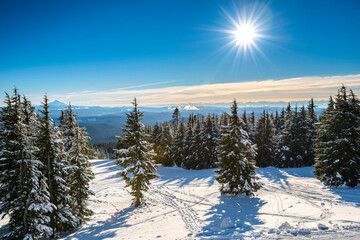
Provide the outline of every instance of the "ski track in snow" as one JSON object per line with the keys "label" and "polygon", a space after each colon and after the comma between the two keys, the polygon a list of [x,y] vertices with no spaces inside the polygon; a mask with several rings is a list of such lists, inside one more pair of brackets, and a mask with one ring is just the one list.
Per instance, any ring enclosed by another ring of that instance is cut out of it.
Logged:
{"label": "ski track in snow", "polygon": [[[124,189],[124,181],[115,173],[121,169],[115,166],[110,160],[94,160],[94,170],[96,174],[96,179],[92,186],[96,194],[90,201],[90,205],[94,204],[100,208],[89,223],[63,239],[69,240],[84,239],[230,239],[347,239],[360,239],[360,193],[354,202],[343,201],[339,195],[322,185],[311,173],[312,168],[287,169],[267,168],[260,169],[258,173],[265,186],[252,198],[245,197],[225,198],[219,194],[219,186],[213,179],[214,174],[213,169],[192,171],[174,167],[170,168],[160,167],[159,172],[161,177],[153,181],[145,195],[145,205],[136,209],[131,206],[131,197],[128,189]],[[234,223],[234,228],[220,229],[221,220],[228,216]],[[329,230],[321,230],[317,228],[319,223],[326,225]],[[290,227],[286,230],[278,227],[288,221]],[[97,226],[101,229],[92,235],[93,226]],[[347,190],[356,193],[360,188]],[[83,234],[89,231],[91,234]]]}
{"label": "ski track in snow", "polygon": [[[312,174],[312,168],[283,169],[271,168],[262,168],[257,172],[264,186],[251,198],[246,196],[232,197],[221,196],[219,192],[219,185],[213,178],[214,174],[213,169],[203,170],[186,170],[176,167],[166,168],[161,166],[158,170],[160,178],[153,180],[148,191],[144,195],[145,204],[137,208],[131,206],[132,197],[118,173],[120,168],[114,165],[113,160],[93,160],[93,167],[96,177],[91,184],[91,188],[96,194],[89,199],[89,206],[95,213],[86,224],[70,233],[66,233],[61,236],[63,240],[138,239],[269,239],[360,239],[360,188],[340,188],[336,189],[324,187]],[[220,227],[222,220],[229,217],[234,226],[225,228]],[[9,219],[0,220],[0,225],[4,226]],[[319,224],[323,225],[329,229],[320,229]],[[4,230],[3,226],[0,231]]]}

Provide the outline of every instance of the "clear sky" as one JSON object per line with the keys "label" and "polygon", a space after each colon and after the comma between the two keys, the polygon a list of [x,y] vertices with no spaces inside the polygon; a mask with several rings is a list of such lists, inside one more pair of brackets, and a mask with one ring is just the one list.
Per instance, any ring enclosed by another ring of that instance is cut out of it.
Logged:
{"label": "clear sky", "polygon": [[[83,105],[102,105],[106,106],[123,105],[131,101],[131,96],[140,96],[144,104],[186,103],[225,102],[237,97],[243,101],[286,100],[314,97],[322,100],[335,91],[344,82],[356,91],[360,89],[360,1],[326,0],[291,0],[255,1],[197,0],[131,1],[53,0],[35,1],[2,0],[0,6],[0,92],[9,91],[15,86],[37,104],[42,94],[47,93],[51,98]],[[265,37],[255,41],[260,51],[254,50],[253,54],[240,52],[238,57],[236,47],[227,45],[231,36],[223,31],[235,28],[225,13],[235,18],[250,9],[262,11],[259,17],[263,24],[260,29]],[[256,94],[245,95],[244,91],[253,93],[262,88],[264,82],[266,89],[258,100]],[[297,92],[286,93],[287,87],[294,86],[294,82],[300,85]],[[284,81],[275,83],[278,88],[270,87],[268,79]],[[319,91],[312,91],[309,86],[309,78],[313,82]],[[333,85],[324,87],[331,76]],[[216,91],[218,85],[222,91]],[[256,89],[248,90],[256,85]]]}

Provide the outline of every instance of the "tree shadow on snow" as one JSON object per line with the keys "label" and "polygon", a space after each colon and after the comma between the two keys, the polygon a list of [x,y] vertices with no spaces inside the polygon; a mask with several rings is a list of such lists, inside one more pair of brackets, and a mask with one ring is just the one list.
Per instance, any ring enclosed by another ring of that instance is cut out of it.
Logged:
{"label": "tree shadow on snow", "polygon": [[127,221],[131,214],[135,209],[135,207],[131,206],[120,211],[112,215],[105,221],[99,221],[94,224],[90,225],[86,225],[67,236],[62,236],[64,240],[78,239],[95,240],[99,240],[107,238],[111,238],[116,236],[116,231],[122,228],[125,228],[130,226]]}
{"label": "tree shadow on snow", "polygon": [[329,187],[328,189],[333,193],[337,195],[339,195],[341,200],[352,204],[358,207],[360,207],[360,185],[356,186],[358,187],[352,188],[344,186],[338,187]]}
{"label": "tree shadow on snow", "polygon": [[[260,225],[264,223],[260,221],[258,211],[265,203],[265,202],[256,197],[250,197],[243,195],[239,196],[219,196],[219,204],[213,206],[206,215],[210,216],[206,221],[210,221],[210,224],[202,228],[202,232],[197,235],[197,237],[207,237],[215,235],[218,236],[232,236],[235,232],[240,233],[244,233],[248,231],[253,230],[253,225]],[[224,227],[224,223],[228,222],[227,220],[228,216],[230,218],[231,222]],[[224,221],[223,226],[221,226],[223,221]]]}
{"label": "tree shadow on snow", "polygon": [[201,184],[201,183],[205,184],[209,186],[213,185],[215,181],[214,174],[215,176],[214,169],[191,170],[187,170],[179,167],[160,167],[156,170],[160,176],[160,178],[156,179],[162,181],[163,184],[167,184],[170,185],[175,184],[181,187],[192,183]]}

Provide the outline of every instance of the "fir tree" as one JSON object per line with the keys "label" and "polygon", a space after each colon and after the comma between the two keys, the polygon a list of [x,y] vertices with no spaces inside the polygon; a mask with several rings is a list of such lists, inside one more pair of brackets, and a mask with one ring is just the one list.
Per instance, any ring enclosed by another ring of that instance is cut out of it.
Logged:
{"label": "fir tree", "polygon": [[193,125],[192,114],[191,116],[190,114],[189,119],[186,125],[185,134],[184,148],[185,148],[184,152],[183,167],[189,169],[194,161],[193,157],[195,156],[192,154],[195,147],[193,143],[193,132],[192,123]]}
{"label": "fir tree", "polygon": [[182,167],[183,165],[183,160],[185,157],[184,153],[185,151],[185,126],[184,121],[181,121],[178,126],[174,136],[173,141],[172,148],[170,156],[171,158],[178,167]]}
{"label": "fir tree", "polygon": [[304,160],[305,166],[312,166],[314,163],[314,159],[315,155],[314,150],[314,140],[316,136],[315,126],[318,120],[317,121],[317,116],[315,112],[315,106],[314,102],[312,97],[307,107],[306,118],[307,129],[307,133],[305,145],[305,158]]}
{"label": "fir tree", "polygon": [[218,163],[219,168],[221,169],[214,171],[219,174],[214,178],[222,185],[220,190],[222,194],[241,194],[252,195],[260,188],[260,184],[257,180],[255,173],[256,168],[255,163],[255,159],[256,153],[247,133],[242,129],[243,123],[239,118],[237,112],[237,105],[235,99],[231,109],[230,124],[221,126],[220,136],[217,149],[219,162]]}
{"label": "fir tree", "polygon": [[92,166],[89,160],[95,154],[89,142],[91,138],[87,134],[85,128],[80,128],[77,121],[72,128],[71,140],[68,153],[70,166],[68,168],[68,174],[67,176],[68,180],[71,184],[70,189],[70,193],[72,197],[74,202],[73,207],[73,211],[78,219],[80,224],[89,216],[93,213],[87,206],[87,201],[91,195],[95,194],[89,189],[90,181],[95,177],[92,171],[91,166]]}
{"label": "fir tree", "polygon": [[255,143],[257,147],[257,154],[255,159],[257,166],[262,167],[273,166],[275,159],[275,152],[274,131],[274,127],[268,113],[264,110],[261,116],[257,119],[256,124],[255,134],[254,139],[255,137]]}
{"label": "fir tree", "polygon": [[218,161],[216,148],[217,144],[218,132],[211,116],[209,115],[208,115],[204,126],[201,132],[201,141],[203,145],[203,150],[204,168],[213,168],[217,165],[215,163]]}
{"label": "fir tree", "polygon": [[118,139],[123,147],[123,149],[117,149],[116,154],[118,159],[114,163],[124,168],[120,173],[126,183],[126,187],[131,187],[131,195],[134,196],[134,205],[138,206],[142,204],[143,192],[148,190],[150,182],[149,181],[159,176],[154,172],[157,166],[153,161],[154,154],[148,141],[149,136],[144,131],[144,125],[140,122],[143,116],[143,112],[139,111],[137,106],[136,97],[133,103],[134,109],[130,113],[126,113],[127,117],[125,128],[122,129],[123,133]]}
{"label": "fir tree", "polygon": [[21,113],[20,96],[15,87],[13,96],[11,96],[7,93],[5,93],[5,101],[4,99],[5,107],[1,108],[0,120],[1,126],[0,131],[1,142],[0,140],[1,147],[0,170],[0,200],[2,203],[0,207],[0,211],[3,216],[10,213],[13,208],[12,203],[18,196],[19,191],[18,176],[20,176],[20,171],[18,162],[21,158],[21,144],[22,138],[21,133],[18,128],[21,124]]}
{"label": "fir tree", "polygon": [[191,138],[189,144],[191,151],[188,153],[190,153],[189,157],[186,162],[185,160],[184,167],[187,169],[203,169],[205,164],[204,155],[204,144],[202,140],[200,122],[198,119],[196,122],[195,128],[191,136]]}
{"label": "fir tree", "polygon": [[59,119],[60,121],[60,129],[63,133],[64,143],[66,152],[67,151],[69,151],[70,147],[70,145],[74,136],[74,130],[76,119],[72,109],[72,107],[70,103],[65,111],[61,111],[61,115]]}
{"label": "fir tree", "polygon": [[[38,149],[35,147],[36,125],[36,116],[33,108],[28,100],[24,97],[23,103],[21,103],[20,96],[15,88],[14,95],[10,98],[7,93],[7,106],[2,109],[2,128],[0,128],[8,134],[2,135],[5,144],[3,147],[4,154],[2,160],[11,160],[11,165],[2,165],[2,167],[12,167],[7,169],[7,180],[2,179],[2,190],[7,190],[6,197],[2,198],[3,203],[1,212],[9,214],[10,218],[8,225],[9,232],[2,237],[9,239],[26,239],[37,238],[41,236],[46,237],[52,235],[52,230],[49,224],[49,218],[45,215],[54,210],[54,206],[49,201],[49,194],[47,190],[46,180],[39,168],[43,167],[40,161],[36,160],[35,155]],[[11,187],[6,185],[11,183]]]}
{"label": "fir tree", "polygon": [[172,166],[174,165],[174,161],[171,157],[172,141],[173,138],[172,133],[172,129],[169,123],[167,122],[165,122],[162,127],[162,131],[160,137],[160,148],[161,150],[158,156],[157,157],[157,161],[163,165],[164,166]]}
{"label": "fir tree", "polygon": [[173,114],[172,115],[171,125],[173,130],[175,130],[177,127],[180,121],[181,116],[180,111],[178,107],[177,106],[174,110]]}
{"label": "fir tree", "polygon": [[349,96],[344,86],[339,89],[335,102],[330,101],[327,109],[320,119],[320,123],[317,130],[318,135],[316,141],[315,175],[326,185],[333,186],[339,186],[344,184],[350,187],[354,187],[358,185],[360,180],[360,134],[360,110],[359,101],[351,90]]}
{"label": "fir tree", "polygon": [[50,116],[48,99],[45,95],[43,103],[43,109],[39,111],[41,112],[39,132],[36,142],[39,149],[36,157],[41,161],[44,166],[43,172],[44,172],[47,179],[47,183],[50,196],[50,202],[55,205],[56,210],[50,213],[50,222],[54,233],[69,230],[79,225],[79,219],[72,213],[73,203],[70,193],[70,184],[67,180],[67,172],[66,170],[69,165],[68,156],[64,148],[64,142],[62,133],[58,127],[54,123]]}

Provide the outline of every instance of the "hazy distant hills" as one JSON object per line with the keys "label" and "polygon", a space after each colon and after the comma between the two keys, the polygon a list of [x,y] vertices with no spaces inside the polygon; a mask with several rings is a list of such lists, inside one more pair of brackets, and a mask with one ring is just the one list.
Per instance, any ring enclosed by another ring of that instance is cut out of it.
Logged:
{"label": "hazy distant hills", "polygon": [[[108,107],[90,106],[92,107],[84,106],[72,106],[74,112],[78,117],[81,126],[85,126],[89,134],[92,138],[92,143],[99,143],[103,142],[116,141],[115,136],[122,134],[120,129],[125,121],[126,117],[125,113],[132,109],[131,107]],[[143,124],[153,124],[157,122],[161,122],[172,119],[171,118],[173,111],[176,106],[169,107],[140,107],[140,110],[144,112]],[[224,112],[229,112],[230,102],[227,106],[216,107],[214,106],[201,106],[189,105],[181,106],[181,116],[186,119],[191,113],[203,115],[207,115],[208,113],[221,115]],[[282,107],[260,106],[256,106],[254,107],[239,107],[239,112],[242,113],[245,109],[249,115],[253,110],[256,116],[260,115],[264,109],[268,110],[270,112],[281,111]],[[56,100],[49,104],[52,117],[57,121],[63,109],[67,108],[66,104]],[[317,108],[317,112],[321,112],[323,108]]]}

